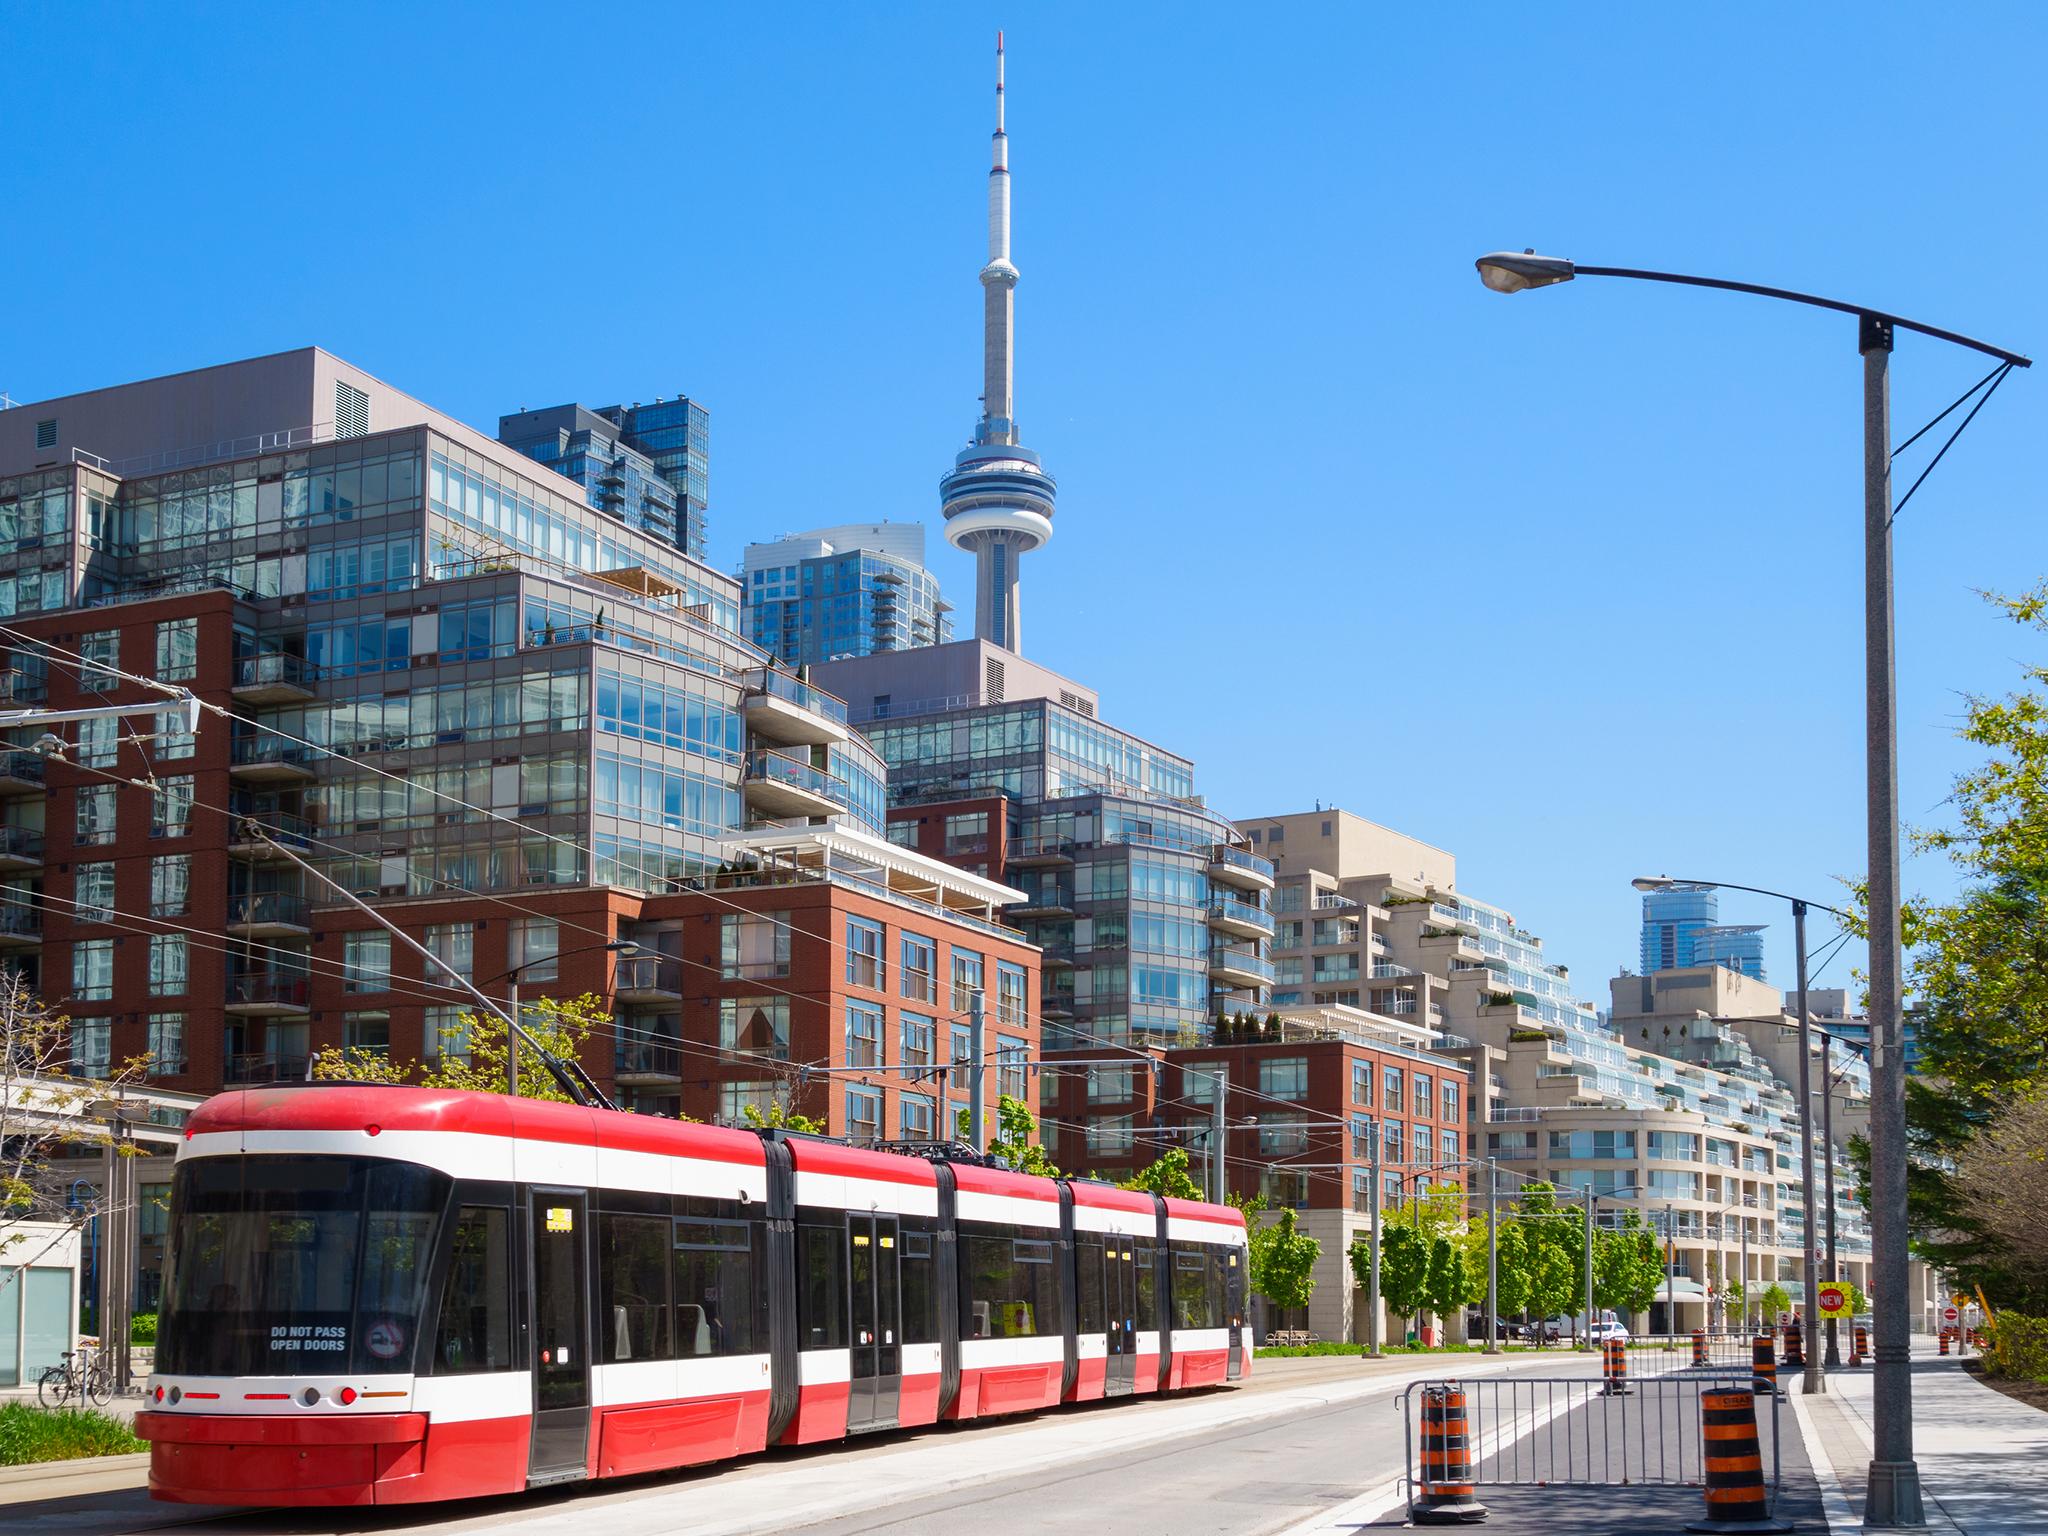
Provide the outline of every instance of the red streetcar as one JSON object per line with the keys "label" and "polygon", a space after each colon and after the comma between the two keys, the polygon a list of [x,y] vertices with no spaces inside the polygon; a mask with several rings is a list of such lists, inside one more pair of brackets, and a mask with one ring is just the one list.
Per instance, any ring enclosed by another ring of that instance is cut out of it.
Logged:
{"label": "red streetcar", "polygon": [[1213,1386],[1244,1375],[1245,1227],[1234,1209],[1014,1173],[970,1160],[859,1149],[821,1138],[715,1128],[574,1105],[402,1087],[309,1084],[223,1093],[194,1114],[177,1158],[157,1362],[136,1431],[152,1443],[150,1489],[161,1500],[243,1505],[396,1503],[501,1494],[543,1484],[643,1473],[885,1429],[1024,1412],[1068,1402]]}

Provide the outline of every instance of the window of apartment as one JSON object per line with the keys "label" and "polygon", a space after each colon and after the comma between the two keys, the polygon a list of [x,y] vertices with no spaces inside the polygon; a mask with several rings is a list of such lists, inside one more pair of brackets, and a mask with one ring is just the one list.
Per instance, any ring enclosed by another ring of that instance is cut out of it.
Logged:
{"label": "window of apartment", "polygon": [[773,1080],[734,1080],[720,1083],[718,1121],[723,1124],[738,1125],[743,1124],[746,1109],[751,1108],[765,1116],[777,1106],[777,1083]]}
{"label": "window of apartment", "polygon": [[1435,1144],[1431,1130],[1425,1126],[1418,1125],[1413,1128],[1413,1160],[1416,1165],[1422,1167],[1434,1166]]}
{"label": "window of apartment", "polygon": [[149,938],[149,989],[152,996],[181,995],[188,990],[188,960],[187,937],[182,934],[155,934]]}
{"label": "window of apartment", "polygon": [[560,925],[555,919],[527,918],[514,921],[511,934],[511,965],[520,969],[521,984],[559,980],[557,963],[560,951]]}
{"label": "window of apartment", "polygon": [[1356,943],[1359,937],[1358,926],[1355,921],[1341,918],[1318,918],[1313,921],[1313,943],[1317,946],[1338,946]]}
{"label": "window of apartment", "polygon": [[1189,1106],[1209,1107],[1214,1104],[1219,1084],[1219,1072],[1223,1064],[1219,1062],[1186,1062],[1179,1067],[1180,1097]]}
{"label": "window of apartment", "polygon": [[119,631],[101,631],[85,634],[80,643],[80,687],[85,692],[103,693],[112,691],[119,683],[115,671],[119,665]]}
{"label": "window of apartment", "polygon": [[72,998],[79,1001],[109,1000],[112,996],[112,979],[114,940],[107,938],[74,941],[72,948],[73,971]]}
{"label": "window of apartment", "polygon": [[1026,970],[1022,966],[1006,961],[997,961],[997,1021],[1001,1024],[1014,1027],[1024,1027],[1028,1020],[1028,979]]}
{"label": "window of apartment", "polygon": [[1374,1101],[1373,1084],[1373,1065],[1367,1062],[1353,1062],[1351,1069],[1351,1101],[1357,1105],[1371,1107]]}
{"label": "window of apartment", "polygon": [[950,856],[987,852],[989,847],[989,820],[987,812],[948,815],[945,819],[945,853]]}
{"label": "window of apartment", "polygon": [[1258,1144],[1261,1155],[1287,1155],[1306,1151],[1308,1143],[1307,1128],[1300,1120],[1298,1111],[1283,1109],[1263,1112],[1259,1115]]}
{"label": "window of apartment", "polygon": [[1369,1170],[1355,1169],[1352,1173],[1351,1187],[1352,1191],[1351,1205],[1354,1213],[1369,1214],[1371,1210],[1371,1175]]}
{"label": "window of apartment", "polygon": [[907,931],[900,934],[900,991],[904,999],[928,1004],[937,1002],[936,945],[933,940]]}
{"label": "window of apartment", "polygon": [[1649,1158],[1667,1160],[1698,1161],[1699,1138],[1691,1133],[1651,1130],[1647,1138],[1647,1150]]}
{"label": "window of apartment", "polygon": [[185,711],[177,709],[157,711],[155,718],[153,738],[151,749],[154,757],[160,761],[190,758],[196,753],[196,733],[188,727],[188,718]]}
{"label": "window of apartment", "polygon": [[955,948],[951,950],[952,981],[952,1007],[955,1011],[968,1012],[974,1005],[975,1001],[984,991],[984,961],[982,955]]}
{"label": "window of apartment", "polygon": [[1360,1113],[1352,1113],[1348,1123],[1351,1157],[1370,1159],[1372,1152],[1372,1142],[1374,1131],[1374,1123],[1371,1116]]}
{"label": "window of apartment", "polygon": [[1382,1122],[1382,1163],[1399,1164],[1405,1160],[1405,1131],[1403,1122],[1389,1120]]}
{"label": "window of apartment", "polygon": [[78,722],[77,760],[82,767],[108,767],[117,763],[120,734],[124,727],[124,722],[113,718],[84,719]]}
{"label": "window of apartment", "polygon": [[847,1091],[847,1137],[853,1143],[871,1142],[880,1139],[883,1123],[883,1095],[880,1089],[850,1085]]}
{"label": "window of apartment", "polygon": [[74,1075],[83,1078],[107,1078],[110,1073],[111,1020],[104,1018],[71,1020],[70,1038],[71,1070]]}
{"label": "window of apartment", "polygon": [[389,932],[384,930],[351,931],[344,935],[343,988],[345,992],[372,992],[389,990],[391,981],[390,961],[391,941]]}
{"label": "window of apartment", "polygon": [[74,919],[81,922],[109,922],[113,920],[115,905],[115,864],[111,862],[80,863],[75,869],[74,890]]}
{"label": "window of apartment", "polygon": [[474,980],[474,941],[475,925],[470,923],[429,925],[424,936],[424,946],[439,964],[426,967],[424,977],[430,985],[448,985],[450,970],[465,980]]}
{"label": "window of apartment", "polygon": [[1400,1112],[1403,1107],[1403,1072],[1399,1067],[1387,1066],[1383,1068],[1382,1101],[1382,1108],[1389,1112]]}
{"label": "window of apartment", "polygon": [[789,999],[785,996],[720,998],[720,1046],[723,1051],[787,1061],[789,1053]]}
{"label": "window of apartment", "polygon": [[174,1075],[183,1073],[187,1067],[184,1032],[185,1016],[184,1012],[151,1012],[148,1017],[148,1053],[150,1060],[148,1071],[152,1075]]}
{"label": "window of apartment", "polygon": [[936,1034],[936,1021],[930,1017],[903,1011],[899,1016],[901,1048],[901,1065],[906,1071],[935,1066]]}
{"label": "window of apartment", "polygon": [[1115,1156],[1129,1154],[1134,1146],[1134,1121],[1131,1115],[1092,1117],[1086,1122],[1085,1137],[1087,1153],[1092,1157]]}
{"label": "window of apartment", "polygon": [[880,1068],[883,1063],[882,1041],[884,1014],[880,1006],[858,1001],[849,1001],[846,1006],[846,1066]]}
{"label": "window of apartment", "polygon": [[783,977],[789,975],[791,923],[789,911],[758,913],[728,913],[721,916],[721,970],[725,978]]}
{"label": "window of apartment", "polygon": [[152,858],[150,865],[151,892],[150,899],[150,914],[156,917],[178,916],[186,913],[189,906],[190,876],[190,855],[180,854]]}
{"label": "window of apartment", "polygon": [[918,828],[916,823],[911,821],[893,821],[887,822],[886,831],[887,839],[891,844],[901,847],[916,849],[918,841]]}
{"label": "window of apartment", "polygon": [[1120,1066],[1111,1067],[1093,1066],[1086,1070],[1086,1095],[1088,1103],[1125,1103],[1132,1099],[1133,1072],[1131,1068]]}
{"label": "window of apartment", "polygon": [[1440,1135],[1441,1161],[1448,1166],[1462,1161],[1462,1146],[1459,1133],[1451,1130],[1441,1130]]}
{"label": "window of apartment", "polygon": [[196,618],[182,618],[157,623],[155,627],[156,675],[159,680],[182,681],[192,679],[197,673],[197,637],[198,623]]}
{"label": "window of apartment", "polygon": [[847,984],[870,990],[879,990],[883,983],[883,954],[884,930],[880,923],[857,917],[849,917],[846,924]]}
{"label": "window of apartment", "polygon": [[383,1010],[346,1012],[343,1016],[343,1037],[345,1047],[349,1050],[388,1057],[390,1050],[390,1015]]}
{"label": "window of apartment", "polygon": [[907,1092],[899,1095],[899,1106],[901,1134],[905,1140],[932,1140],[936,1131],[936,1113],[933,1096]]}
{"label": "window of apartment", "polygon": [[1298,1099],[1306,1097],[1308,1066],[1307,1057],[1278,1057],[1263,1059],[1259,1065],[1260,1092],[1276,1097]]}
{"label": "window of apartment", "polygon": [[435,1005],[424,1009],[422,1053],[426,1059],[440,1061],[467,1061],[472,1054],[466,1008],[450,1005]]}
{"label": "window of apartment", "polygon": [[1636,1155],[1636,1135],[1634,1131],[1599,1130],[1566,1132],[1553,1130],[1549,1134],[1549,1156],[1561,1159],[1633,1159]]}
{"label": "window of apartment", "polygon": [[1276,923],[1272,948],[1276,951],[1297,949],[1302,947],[1303,925],[1300,920],[1288,920]]}
{"label": "window of apartment", "polygon": [[1013,1037],[997,1036],[997,1093],[1028,1102],[1028,1052],[1025,1041]]}
{"label": "window of apartment", "polygon": [[1700,1190],[1700,1176],[1694,1173],[1652,1168],[1647,1175],[1647,1189],[1651,1194],[1668,1198],[1698,1199]]}
{"label": "window of apartment", "polygon": [[193,775],[174,775],[157,778],[157,792],[152,797],[152,837],[177,838],[188,836],[195,793],[195,780]]}
{"label": "window of apartment", "polygon": [[1435,1092],[1434,1079],[1429,1074],[1414,1073],[1412,1083],[1412,1112],[1419,1117],[1426,1117],[1432,1112]]}
{"label": "window of apartment", "polygon": [[1441,1083],[1440,1120],[1446,1123],[1455,1123],[1460,1119],[1461,1107],[1461,1094],[1460,1085],[1454,1080],[1447,1080]]}
{"label": "window of apartment", "polygon": [[111,784],[81,785],[75,792],[76,800],[74,841],[80,845],[97,845],[113,843],[116,832],[116,786]]}
{"label": "window of apartment", "polygon": [[1262,1171],[1261,1190],[1270,1209],[1307,1209],[1309,1202],[1309,1175],[1301,1170],[1281,1168],[1268,1168]]}

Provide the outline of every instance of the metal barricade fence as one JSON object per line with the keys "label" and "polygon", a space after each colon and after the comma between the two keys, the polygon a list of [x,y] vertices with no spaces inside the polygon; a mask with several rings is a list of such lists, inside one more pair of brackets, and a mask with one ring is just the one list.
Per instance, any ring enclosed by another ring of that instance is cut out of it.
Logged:
{"label": "metal barricade fence", "polygon": [[[1750,1389],[1749,1370],[1713,1369],[1631,1379],[1629,1395],[1607,1394],[1599,1377],[1541,1378],[1511,1376],[1413,1382],[1396,1398],[1404,1428],[1404,1481],[1411,1514],[1416,1496],[1418,1411],[1425,1388],[1455,1387],[1464,1394],[1471,1460],[1470,1482],[1476,1487],[1625,1486],[1703,1487],[1705,1480],[1705,1443],[1701,1397],[1704,1390]],[[1768,1470],[1769,1498],[1774,1509],[1780,1484],[1779,1392],[1755,1394],[1759,1441]]]}
{"label": "metal barricade fence", "polygon": [[1630,1377],[1651,1377],[1682,1373],[1698,1376],[1734,1372],[1747,1374],[1752,1364],[1752,1336],[1724,1332],[1708,1334],[1704,1341],[1708,1364],[1704,1368],[1694,1365],[1694,1340],[1692,1334],[1631,1336],[1627,1341],[1626,1352]]}

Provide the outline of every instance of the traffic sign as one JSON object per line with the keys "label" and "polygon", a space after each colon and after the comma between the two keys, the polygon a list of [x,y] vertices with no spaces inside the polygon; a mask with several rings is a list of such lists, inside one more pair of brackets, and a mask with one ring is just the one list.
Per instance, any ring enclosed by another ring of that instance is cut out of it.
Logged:
{"label": "traffic sign", "polygon": [[1850,1299],[1847,1287],[1834,1283],[1826,1283],[1818,1286],[1817,1295],[1819,1313],[1824,1318],[1842,1318],[1850,1315]]}
{"label": "traffic sign", "polygon": [[1958,1309],[1952,1305],[1944,1309],[1943,1316],[1944,1320],[1951,1323],[1956,1322],[1960,1315]]}

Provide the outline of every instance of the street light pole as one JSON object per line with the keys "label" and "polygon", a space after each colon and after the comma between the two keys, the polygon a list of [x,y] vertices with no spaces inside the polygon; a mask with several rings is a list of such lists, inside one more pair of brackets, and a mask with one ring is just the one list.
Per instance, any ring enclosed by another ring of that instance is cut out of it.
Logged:
{"label": "street light pole", "polygon": [[1498,1169],[1490,1159],[1487,1164],[1488,1184],[1487,1225],[1488,1223],[1486,1353],[1499,1353],[1498,1334],[1498,1274],[1497,1253],[1498,1219],[1497,1209]]}
{"label": "street light pole", "polygon": [[[1792,902],[1795,932],[1798,1081],[1802,1159],[1803,1256],[1802,1267],[1807,1327],[1819,1324],[1819,1277],[1814,1259],[1814,1243],[1819,1229],[1816,1217],[1810,1053],[1811,1027],[1808,1006],[1808,967],[1805,934],[1807,903],[1796,899]],[[1825,1377],[1818,1349],[1806,1350],[1802,1389],[1806,1394],[1825,1393]],[[1823,1150],[1832,1168],[1832,1146]]]}
{"label": "street light pole", "polygon": [[[1832,1129],[1832,1099],[1835,1080],[1832,1069],[1833,1034],[1818,1030],[1823,1047],[1821,1076],[1823,1097],[1823,1122],[1822,1137],[1825,1149],[1826,1259],[1827,1279],[1839,1283],[1841,1276],[1837,1254],[1835,1174]],[[1825,1367],[1830,1370],[1841,1368],[1837,1320],[1830,1315],[1825,1321]]]}
{"label": "street light pole", "polygon": [[1381,1224],[1382,1199],[1380,1138],[1378,1121],[1371,1121],[1369,1133],[1369,1175],[1368,1210],[1370,1226],[1368,1297],[1369,1320],[1368,1337],[1368,1353],[1375,1357],[1381,1354],[1382,1338],[1381,1299]]}

